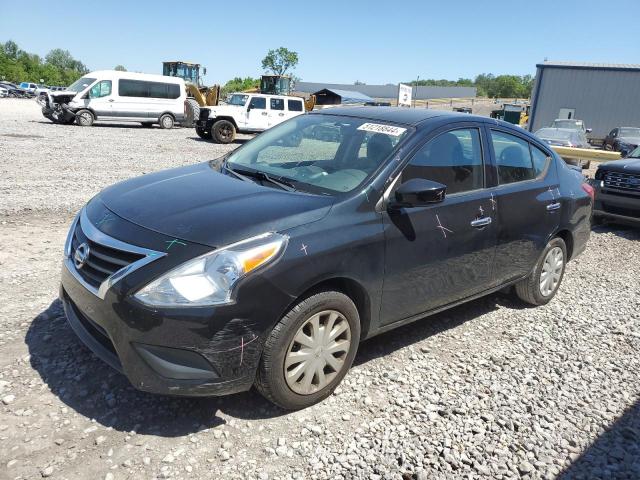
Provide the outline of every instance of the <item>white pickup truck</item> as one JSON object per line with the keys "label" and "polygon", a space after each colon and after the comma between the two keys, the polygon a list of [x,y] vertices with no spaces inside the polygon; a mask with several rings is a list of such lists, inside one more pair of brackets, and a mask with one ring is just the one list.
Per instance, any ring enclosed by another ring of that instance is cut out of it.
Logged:
{"label": "white pickup truck", "polygon": [[305,108],[303,99],[299,97],[246,93],[235,93],[230,95],[226,103],[211,107],[201,108],[199,117],[196,123],[196,132],[202,138],[211,139],[218,143],[229,143],[234,140],[237,132],[261,132],[290,118],[304,113]]}

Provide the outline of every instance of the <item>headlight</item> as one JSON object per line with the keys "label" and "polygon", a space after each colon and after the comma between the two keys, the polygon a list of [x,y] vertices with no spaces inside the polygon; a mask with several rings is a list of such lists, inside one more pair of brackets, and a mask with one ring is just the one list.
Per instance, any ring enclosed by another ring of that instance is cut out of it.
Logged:
{"label": "headlight", "polygon": [[222,248],[188,261],[150,283],[135,294],[135,298],[150,306],[204,306],[229,303],[234,286],[241,278],[250,272],[277,259],[286,246],[288,237],[275,233],[267,233]]}

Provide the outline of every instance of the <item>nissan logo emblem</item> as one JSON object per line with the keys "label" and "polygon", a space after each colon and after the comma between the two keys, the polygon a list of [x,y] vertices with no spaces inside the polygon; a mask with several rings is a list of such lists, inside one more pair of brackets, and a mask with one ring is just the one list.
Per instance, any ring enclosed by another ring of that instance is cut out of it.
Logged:
{"label": "nissan logo emblem", "polygon": [[86,263],[89,257],[90,251],[90,246],[86,243],[82,243],[77,247],[73,256],[73,260],[74,264],[78,270],[82,268]]}

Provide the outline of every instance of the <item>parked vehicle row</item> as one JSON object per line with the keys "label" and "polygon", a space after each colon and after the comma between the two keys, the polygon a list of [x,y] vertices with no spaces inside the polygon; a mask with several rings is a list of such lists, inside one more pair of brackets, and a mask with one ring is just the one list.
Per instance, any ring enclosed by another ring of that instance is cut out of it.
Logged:
{"label": "parked vehicle row", "polygon": [[[246,390],[254,384],[266,398],[286,409],[301,409],[327,398],[341,381],[352,363],[361,340],[511,285],[522,300],[536,306],[548,303],[559,289],[567,263],[583,251],[589,237],[593,189],[544,142],[520,128],[488,118],[431,110],[376,107],[337,108],[295,116],[258,136],[227,155],[222,163],[210,162],[149,174],[114,185],[95,196],[73,220],[66,243],[60,294],[69,323],[85,344],[110,365],[125,374],[137,389],[168,395],[220,395]],[[240,111],[249,113],[251,95],[236,100]]]}

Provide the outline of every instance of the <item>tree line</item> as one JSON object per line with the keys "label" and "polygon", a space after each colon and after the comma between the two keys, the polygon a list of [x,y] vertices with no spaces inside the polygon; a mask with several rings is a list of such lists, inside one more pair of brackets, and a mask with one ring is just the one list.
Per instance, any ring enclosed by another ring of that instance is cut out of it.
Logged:
{"label": "tree line", "polygon": [[435,79],[428,79],[404,82],[402,82],[409,85],[426,86],[435,86],[450,87],[454,86],[467,87],[477,87],[477,96],[483,96],[493,98],[530,98],[534,80],[533,75],[501,75],[487,74],[483,73],[475,77],[475,79],[461,78],[457,80]]}
{"label": "tree line", "polygon": [[0,44],[0,79],[16,83],[24,81],[35,83],[43,83],[47,85],[68,86],[88,71],[87,67],[80,61],[74,58],[69,51],[57,48],[52,50],[43,58],[36,54],[29,53],[23,50],[13,41],[8,41]]}

